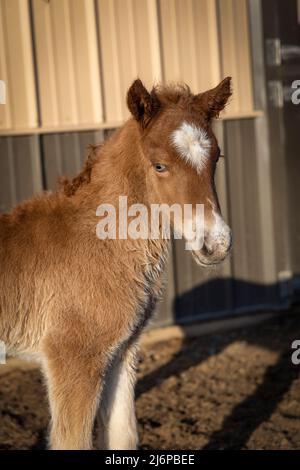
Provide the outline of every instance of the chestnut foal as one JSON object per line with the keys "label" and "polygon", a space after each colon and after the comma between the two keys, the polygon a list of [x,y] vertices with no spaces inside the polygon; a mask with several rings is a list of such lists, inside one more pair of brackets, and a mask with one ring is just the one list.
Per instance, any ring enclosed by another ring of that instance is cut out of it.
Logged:
{"label": "chestnut foal", "polygon": [[[95,212],[99,204],[108,203],[117,207],[119,195],[127,195],[129,204],[142,203],[148,207],[152,204],[204,204],[205,228],[204,244],[201,249],[194,247],[193,256],[200,266],[216,264],[225,258],[231,246],[231,233],[221,216],[214,184],[214,173],[220,150],[211,127],[212,121],[224,107],[231,93],[230,78],[226,78],[215,88],[194,96],[186,86],[157,86],[149,93],[139,79],[134,82],[128,92],[127,101],[132,117],[101,146],[93,148],[81,173],[70,182],[66,181],[58,191],[52,194],[43,194],[21,204],[10,213],[0,216],[0,340],[5,342],[8,353],[39,360],[46,379],[51,411],[50,448],[55,449],[91,449],[93,425],[97,416],[98,447],[112,449],[136,449],[138,441],[134,405],[135,369],[137,345],[142,328],[153,311],[161,290],[161,277],[168,250],[168,241],[161,236],[157,239],[99,239],[96,235],[96,226],[99,220]],[[188,230],[183,236],[192,243]]]}

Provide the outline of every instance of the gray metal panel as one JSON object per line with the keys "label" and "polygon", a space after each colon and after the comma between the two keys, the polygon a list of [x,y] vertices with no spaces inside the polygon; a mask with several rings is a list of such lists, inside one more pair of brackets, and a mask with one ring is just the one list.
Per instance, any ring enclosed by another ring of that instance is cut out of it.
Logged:
{"label": "gray metal panel", "polygon": [[257,157],[255,150],[255,124],[253,119],[226,122],[226,146],[228,157],[228,187],[230,196],[231,218],[231,223],[234,239],[234,246],[232,258],[233,262],[233,273],[235,289],[234,304],[234,309],[274,303],[276,299],[276,285],[265,283],[262,237],[263,230],[261,216],[260,192],[265,190],[259,184]]}
{"label": "gray metal panel", "polygon": [[37,192],[42,191],[42,178],[40,162],[39,140],[37,136],[17,136],[13,137],[0,137],[0,212],[8,212],[13,206],[25,199],[27,199]]}
{"label": "gray metal panel", "polygon": [[[176,298],[174,304],[174,315],[175,321],[183,322],[199,318],[209,317],[217,312],[231,311],[233,307],[232,300],[231,258],[230,258],[220,265],[212,268],[200,268],[193,259],[190,252],[184,250],[184,241],[178,240],[175,243],[175,251],[174,251]],[[216,184],[223,216],[227,220],[229,219],[228,198],[226,184],[227,160],[221,158],[217,168],[216,177]],[[221,149],[224,150],[223,135],[223,124],[220,122],[215,125],[215,133],[218,139]]]}
{"label": "gray metal panel", "polygon": [[104,139],[104,131],[88,131],[90,132],[85,132],[53,134],[49,134],[42,136],[43,159],[45,184],[47,189],[56,189],[58,180],[61,176],[74,177],[80,170],[87,153],[88,144],[94,144],[102,142]]}
{"label": "gray metal panel", "polygon": [[169,259],[167,265],[166,273],[164,278],[165,284],[164,292],[162,300],[159,302],[153,319],[150,323],[149,327],[165,326],[174,323],[173,310],[173,306],[175,295],[175,289],[174,266],[174,253],[173,242],[170,248],[170,254]]}
{"label": "gray metal panel", "polygon": [[265,283],[272,284],[278,282],[278,274],[276,264],[276,246],[274,234],[275,230],[274,217],[274,199],[273,194],[274,190],[272,178],[273,164],[273,154],[270,150],[269,139],[269,126],[267,112],[266,80],[265,75],[264,45],[262,21],[261,0],[249,0],[250,39],[253,52],[252,57],[253,90],[254,104],[255,109],[259,109],[264,111],[264,115],[254,120],[255,140],[253,151],[256,157],[259,192],[259,199],[261,223],[260,224],[262,229],[261,238],[264,274]]}

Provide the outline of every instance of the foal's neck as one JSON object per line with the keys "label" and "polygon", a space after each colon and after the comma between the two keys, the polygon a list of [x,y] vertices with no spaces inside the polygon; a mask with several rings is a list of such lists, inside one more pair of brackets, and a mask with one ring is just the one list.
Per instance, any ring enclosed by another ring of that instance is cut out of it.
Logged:
{"label": "foal's neck", "polygon": [[97,152],[91,172],[90,182],[82,187],[78,194],[79,199],[84,203],[85,200],[89,205],[93,204],[95,208],[100,204],[107,203],[118,205],[119,196],[127,196],[128,200],[128,204],[138,203],[147,204],[148,200],[147,196],[145,162],[145,158],[142,151],[138,126],[134,120],[128,120],[124,126],[113,134]]}
{"label": "foal's neck", "polygon": [[[115,207],[117,218],[119,213],[119,196],[127,196],[127,206],[137,203],[146,205],[149,208],[146,179],[146,168],[147,163],[142,151],[138,126],[135,121],[130,120],[119,130],[99,149],[92,166],[90,178],[89,182],[81,186],[75,196],[76,201],[83,210],[83,214],[87,214],[90,224],[94,226],[97,207],[101,204],[111,204]],[[161,237],[157,240],[143,239],[134,240],[129,238],[126,240],[121,240],[123,248],[131,250],[137,253],[144,253],[146,258],[157,267],[157,263],[166,257],[169,242]],[[162,269],[161,264],[160,266],[156,277]]]}

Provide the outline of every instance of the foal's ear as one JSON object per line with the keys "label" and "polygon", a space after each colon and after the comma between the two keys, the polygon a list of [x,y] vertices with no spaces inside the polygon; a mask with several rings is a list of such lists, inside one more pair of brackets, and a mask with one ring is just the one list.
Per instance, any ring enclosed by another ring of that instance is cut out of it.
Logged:
{"label": "foal's ear", "polygon": [[160,104],[154,90],[150,94],[147,90],[140,79],[136,79],[133,83],[129,89],[127,95],[127,105],[131,113],[136,120],[140,123],[144,129],[150,121],[152,117],[156,114],[160,106]]}
{"label": "foal's ear", "polygon": [[195,98],[196,102],[203,110],[208,120],[218,117],[219,113],[224,109],[232,93],[231,84],[231,77],[225,77],[216,87],[198,95]]}

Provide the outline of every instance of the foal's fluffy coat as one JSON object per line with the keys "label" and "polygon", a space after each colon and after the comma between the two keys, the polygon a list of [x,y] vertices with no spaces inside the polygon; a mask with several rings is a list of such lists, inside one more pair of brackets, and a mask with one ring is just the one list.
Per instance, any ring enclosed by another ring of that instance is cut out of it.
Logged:
{"label": "foal's fluffy coat", "polygon": [[[217,144],[211,129],[211,119],[223,109],[230,94],[230,79],[226,79],[213,90],[194,96],[186,87],[159,87],[148,93],[139,79],[129,89],[127,102],[133,117],[102,146],[92,148],[82,172],[71,182],[65,180],[57,193],[41,195],[21,204],[10,213],[0,216],[0,339],[5,342],[9,353],[22,355],[40,361],[47,383],[51,413],[50,448],[55,449],[90,449],[92,445],[92,430],[97,415],[98,447],[114,449],[134,449],[138,445],[134,407],[135,361],[138,338],[143,327],[153,311],[161,289],[161,277],[168,249],[167,240],[99,240],[96,236],[96,207],[103,202],[117,205],[119,195],[128,195],[128,204],[139,202],[148,206],[152,203],[204,203],[209,198],[216,212],[218,206],[213,181]],[[203,130],[206,162],[200,173],[194,169],[196,154],[191,165],[188,157],[180,155],[180,141],[177,149],[173,146],[171,137],[184,121]],[[228,247],[224,241],[210,250],[193,254],[206,262],[216,262],[225,257]],[[206,212],[209,228],[214,219],[212,206],[207,205]],[[162,160],[166,168],[166,172],[156,173],[156,163]]]}

